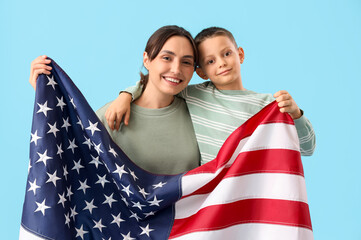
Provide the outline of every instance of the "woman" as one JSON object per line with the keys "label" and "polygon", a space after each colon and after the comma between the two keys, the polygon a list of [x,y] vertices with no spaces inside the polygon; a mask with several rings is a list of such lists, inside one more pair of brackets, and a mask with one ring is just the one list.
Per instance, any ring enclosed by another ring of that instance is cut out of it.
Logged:
{"label": "woman", "polygon": [[[141,80],[146,86],[141,97],[132,103],[130,125],[122,127],[119,131],[112,131],[109,127],[104,116],[110,102],[98,110],[97,115],[106,127],[113,139],[122,149],[137,165],[150,172],[160,174],[177,174],[199,166],[199,152],[192,124],[188,110],[183,100],[174,96],[187,86],[193,74],[197,56],[197,51],[192,37],[189,32],[179,26],[165,26],[155,31],[148,41],[143,56],[143,64],[148,71],[148,75],[141,74]],[[35,89],[37,76],[41,74],[50,74],[51,67],[47,66],[50,62],[44,55],[33,61],[31,67],[30,83]]]}

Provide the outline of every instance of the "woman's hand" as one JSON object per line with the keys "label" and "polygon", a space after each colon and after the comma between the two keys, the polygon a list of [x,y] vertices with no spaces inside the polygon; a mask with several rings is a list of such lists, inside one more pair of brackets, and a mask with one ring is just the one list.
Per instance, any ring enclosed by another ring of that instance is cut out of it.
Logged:
{"label": "woman's hand", "polygon": [[32,86],[33,86],[34,90],[36,90],[36,82],[39,74],[44,74],[49,75],[52,68],[52,67],[45,64],[48,64],[52,61],[49,59],[45,59],[48,57],[45,55],[37,57],[35,60],[32,61],[31,65],[29,81]]}
{"label": "woman's hand", "polygon": [[279,107],[280,107],[280,112],[284,113],[285,112],[289,113],[293,120],[300,118],[302,115],[301,111],[292,97],[287,91],[283,90],[282,90],[275,93],[274,96],[275,97]]}
{"label": "woman's hand", "polygon": [[131,94],[124,92],[123,92],[114,100],[106,111],[105,113],[105,117],[110,128],[110,129],[115,130],[113,129],[119,130],[119,128],[122,120],[122,118],[125,125],[128,125],[130,116],[130,105],[132,98]]}

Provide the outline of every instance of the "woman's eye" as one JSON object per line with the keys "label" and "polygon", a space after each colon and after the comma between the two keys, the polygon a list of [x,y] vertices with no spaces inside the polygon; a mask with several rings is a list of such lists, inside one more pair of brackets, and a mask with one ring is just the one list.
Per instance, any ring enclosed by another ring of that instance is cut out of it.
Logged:
{"label": "woman's eye", "polygon": [[170,57],[166,56],[164,56],[163,59],[167,61],[171,60],[170,59]]}

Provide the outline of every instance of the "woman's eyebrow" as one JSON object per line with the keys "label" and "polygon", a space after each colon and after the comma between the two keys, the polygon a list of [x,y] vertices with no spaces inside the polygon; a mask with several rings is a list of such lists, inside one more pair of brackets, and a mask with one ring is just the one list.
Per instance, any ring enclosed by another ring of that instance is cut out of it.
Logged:
{"label": "woman's eyebrow", "polygon": [[[170,55],[176,56],[177,55],[173,52],[169,50],[162,50],[161,53],[166,53]],[[194,56],[192,55],[185,55],[181,57],[184,58],[189,58],[194,59]]]}

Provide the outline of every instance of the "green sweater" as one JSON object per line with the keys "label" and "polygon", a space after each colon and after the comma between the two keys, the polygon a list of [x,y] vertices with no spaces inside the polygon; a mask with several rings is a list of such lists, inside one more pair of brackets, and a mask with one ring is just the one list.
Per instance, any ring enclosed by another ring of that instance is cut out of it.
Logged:
{"label": "green sweater", "polygon": [[[184,98],[187,104],[192,121],[201,155],[201,164],[204,164],[214,159],[224,142],[233,131],[240,126],[247,120],[264,107],[275,100],[271,94],[262,94],[251,91],[231,90],[218,90],[209,80],[201,84],[190,85],[183,90],[178,96]],[[313,154],[316,144],[313,128],[309,120],[304,115],[300,118],[295,120],[295,124],[300,142],[300,151],[303,156],[308,156]],[[138,98],[141,93],[141,88],[138,81],[137,85],[124,90],[132,94],[134,99]]]}
{"label": "green sweater", "polygon": [[122,125],[120,130],[110,130],[105,118],[104,114],[110,103],[99,109],[96,113],[107,129],[112,138],[128,156],[132,161],[142,168],[150,172],[158,174],[176,174],[198,167],[200,158],[199,151],[191,120],[185,102],[181,99],[176,97],[172,104],[164,108],[158,109],[151,109],[143,108],[135,104],[131,105],[131,115],[128,126]]}

